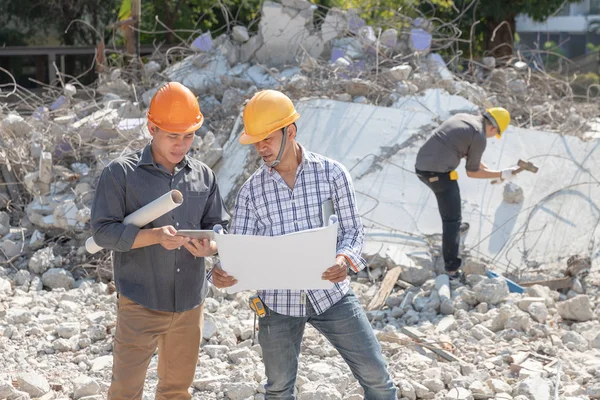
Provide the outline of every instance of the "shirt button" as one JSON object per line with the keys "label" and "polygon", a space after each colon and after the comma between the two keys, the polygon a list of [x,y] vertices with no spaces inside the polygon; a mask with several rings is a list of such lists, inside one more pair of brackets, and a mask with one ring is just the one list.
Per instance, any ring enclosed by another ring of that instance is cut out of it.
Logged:
{"label": "shirt button", "polygon": [[180,269],[178,267],[177,272],[180,272]]}
{"label": "shirt button", "polygon": [[176,223],[177,228],[179,225],[179,223]]}

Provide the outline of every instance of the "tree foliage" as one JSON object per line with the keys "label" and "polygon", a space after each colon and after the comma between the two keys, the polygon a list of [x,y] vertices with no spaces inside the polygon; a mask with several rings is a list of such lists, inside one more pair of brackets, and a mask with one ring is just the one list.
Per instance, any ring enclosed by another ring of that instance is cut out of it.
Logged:
{"label": "tree foliage", "polygon": [[65,45],[73,45],[96,44],[100,38],[94,30],[82,23],[74,23],[70,26],[71,21],[80,19],[86,21],[98,31],[102,31],[105,26],[113,21],[115,13],[119,0],[3,0],[6,14],[11,18],[39,32],[47,33],[51,31],[58,32],[61,43]]}
{"label": "tree foliage", "polygon": [[462,32],[462,39],[469,41],[461,46],[464,51],[473,50],[475,54],[488,53],[497,57],[511,57],[516,31],[516,15],[523,14],[529,16],[535,21],[543,21],[560,10],[563,5],[567,6],[571,3],[577,2],[580,0],[515,0],[493,1],[467,0],[453,0],[451,7],[440,8],[423,5],[419,8],[429,17],[434,16],[445,22],[455,21]]}
{"label": "tree foliage", "polygon": [[[212,0],[189,0],[185,1],[179,0],[148,0],[143,2],[141,27],[142,31],[141,38],[142,43],[150,43],[154,41],[165,41],[169,43],[176,43],[178,38],[187,39],[195,31],[211,31],[215,34],[223,33],[236,24],[248,26],[259,16],[261,0],[223,0],[219,2]],[[161,22],[174,32],[165,32],[166,30],[157,20]]]}

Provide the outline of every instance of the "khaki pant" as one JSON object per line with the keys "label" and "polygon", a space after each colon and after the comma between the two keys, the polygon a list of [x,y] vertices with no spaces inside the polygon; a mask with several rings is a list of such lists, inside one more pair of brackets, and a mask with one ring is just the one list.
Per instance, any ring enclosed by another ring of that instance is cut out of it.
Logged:
{"label": "khaki pant", "polygon": [[203,321],[203,304],[191,310],[179,313],[157,311],[151,310],[132,301],[120,294],[118,302],[117,321],[113,357],[113,372],[111,385],[108,394],[108,400],[127,400],[142,399],[143,389],[148,366],[155,351],[158,346],[158,382],[155,400],[189,400],[191,396],[188,391],[193,380],[198,359]]}

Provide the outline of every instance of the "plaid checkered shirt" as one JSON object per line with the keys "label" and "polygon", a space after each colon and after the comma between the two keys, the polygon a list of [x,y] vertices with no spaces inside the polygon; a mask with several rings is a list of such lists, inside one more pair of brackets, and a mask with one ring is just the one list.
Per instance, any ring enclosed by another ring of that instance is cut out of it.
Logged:
{"label": "plaid checkered shirt", "polygon": [[[291,190],[277,171],[263,164],[244,184],[237,195],[233,218],[229,227],[229,233],[234,234],[269,236],[277,236],[319,227],[323,226],[322,205],[325,200],[332,199],[339,223],[337,245],[337,255],[343,255],[352,269],[357,272],[366,266],[365,260],[360,256],[364,237],[363,228],[356,205],[355,196],[350,174],[343,165],[338,162],[307,150],[301,146],[302,152],[302,161],[296,171],[294,188]],[[321,314],[341,299],[350,288],[349,280],[347,279],[328,290],[262,290],[258,292],[259,297],[269,308],[278,313],[290,316],[306,316],[306,301],[309,301],[317,313]]]}

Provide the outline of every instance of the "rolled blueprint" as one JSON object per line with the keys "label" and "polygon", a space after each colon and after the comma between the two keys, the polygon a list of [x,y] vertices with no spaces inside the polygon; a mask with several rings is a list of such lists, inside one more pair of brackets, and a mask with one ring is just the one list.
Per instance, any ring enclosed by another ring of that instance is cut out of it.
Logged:
{"label": "rolled blueprint", "polygon": [[[181,192],[177,190],[173,190],[166,193],[160,197],[143,207],[127,216],[123,221],[123,224],[132,224],[138,227],[145,226],[170,211],[180,206],[183,202],[183,196]],[[103,248],[96,244],[92,236],[86,240],[85,247],[89,253],[94,254],[103,249]]]}

